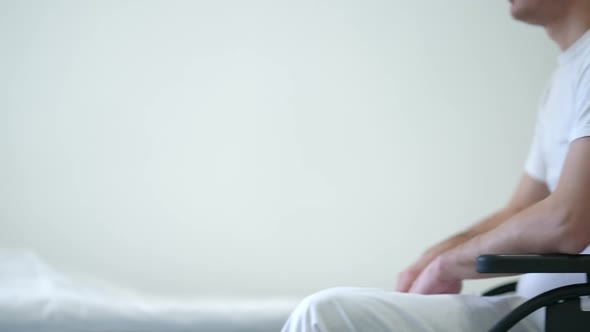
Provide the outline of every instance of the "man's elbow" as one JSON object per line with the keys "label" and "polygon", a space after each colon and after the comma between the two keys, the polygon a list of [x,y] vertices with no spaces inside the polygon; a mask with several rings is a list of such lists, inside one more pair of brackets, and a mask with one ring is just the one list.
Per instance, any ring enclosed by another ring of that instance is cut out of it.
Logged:
{"label": "man's elbow", "polygon": [[556,234],[558,234],[557,242],[557,247],[560,253],[573,254],[578,254],[585,250],[590,244],[590,206],[586,206],[578,204],[560,204],[554,207],[554,211],[558,221]]}

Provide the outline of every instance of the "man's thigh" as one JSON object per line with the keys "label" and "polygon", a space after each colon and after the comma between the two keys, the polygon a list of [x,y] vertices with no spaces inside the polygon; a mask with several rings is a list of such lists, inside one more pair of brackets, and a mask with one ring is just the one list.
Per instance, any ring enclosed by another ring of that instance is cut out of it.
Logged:
{"label": "man's thigh", "polygon": [[[410,332],[458,331],[485,331],[526,299],[513,295],[490,297],[485,297],[474,295],[422,295],[401,293],[369,288],[333,288],[316,293],[304,299],[295,310],[284,327],[282,332],[346,332],[350,331],[395,332],[399,331]],[[526,319],[517,325],[511,332],[538,332],[542,330],[530,319]]]}

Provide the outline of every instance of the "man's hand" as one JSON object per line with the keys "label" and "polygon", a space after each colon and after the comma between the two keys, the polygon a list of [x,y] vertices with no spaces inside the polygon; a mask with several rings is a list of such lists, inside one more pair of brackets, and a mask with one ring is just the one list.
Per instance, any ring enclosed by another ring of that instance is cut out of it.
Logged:
{"label": "man's hand", "polygon": [[398,280],[396,290],[399,292],[408,292],[412,286],[414,282],[422,271],[423,271],[430,261],[425,260],[423,256],[420,260],[413,264],[405,270],[398,274]]}
{"label": "man's hand", "polygon": [[431,256],[425,253],[420,259],[398,275],[398,281],[396,290],[399,292],[409,292],[412,286],[418,277],[436,256]]}
{"label": "man's hand", "polygon": [[398,275],[398,281],[396,290],[400,292],[409,292],[416,280],[430,264],[445,252],[468,240],[471,237],[466,233],[461,233],[444,241],[428,250],[421,258]]}
{"label": "man's hand", "polygon": [[448,267],[445,262],[445,256],[443,255],[434,260],[425,268],[412,285],[409,291],[410,293],[425,294],[456,294],[460,293],[462,286],[462,280],[451,277],[447,271]]}

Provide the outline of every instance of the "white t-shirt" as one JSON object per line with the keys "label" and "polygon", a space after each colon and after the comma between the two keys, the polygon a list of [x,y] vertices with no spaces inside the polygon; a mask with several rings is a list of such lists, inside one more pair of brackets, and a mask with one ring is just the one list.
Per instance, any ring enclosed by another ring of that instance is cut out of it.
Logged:
{"label": "white t-shirt", "polygon": [[[551,192],[556,189],[570,143],[579,138],[590,136],[590,31],[587,31],[578,41],[559,56],[558,65],[542,98],[532,146],[525,165],[525,172],[535,179],[545,182]],[[550,289],[574,283],[585,282],[585,274],[528,274],[520,277],[517,294],[527,297],[532,297]],[[590,246],[583,252],[590,253]]]}

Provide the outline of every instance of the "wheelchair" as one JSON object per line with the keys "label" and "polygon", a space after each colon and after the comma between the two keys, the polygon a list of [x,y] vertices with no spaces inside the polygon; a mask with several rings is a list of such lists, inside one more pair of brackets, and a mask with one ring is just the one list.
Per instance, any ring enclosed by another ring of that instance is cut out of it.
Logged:
{"label": "wheelchair", "polygon": [[[545,332],[585,332],[590,331],[590,311],[582,311],[580,297],[590,295],[590,255],[545,254],[541,255],[529,255],[482,255],[477,258],[477,272],[482,273],[509,274],[534,273],[586,273],[587,283],[574,284],[553,289],[532,298],[517,307],[488,331],[490,332],[506,332],[524,318],[540,308],[546,307],[545,322]],[[516,291],[516,281],[492,289],[482,294],[486,297]]]}

